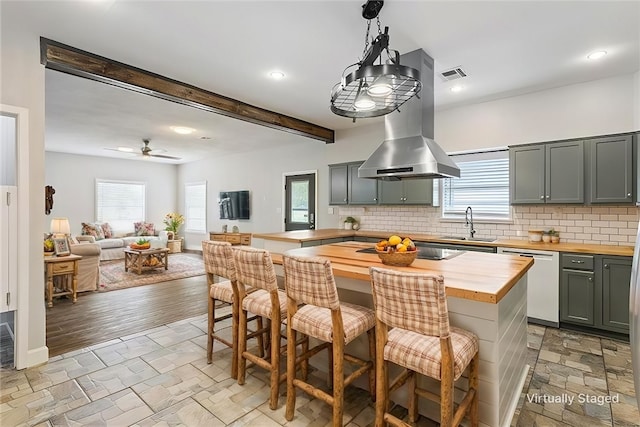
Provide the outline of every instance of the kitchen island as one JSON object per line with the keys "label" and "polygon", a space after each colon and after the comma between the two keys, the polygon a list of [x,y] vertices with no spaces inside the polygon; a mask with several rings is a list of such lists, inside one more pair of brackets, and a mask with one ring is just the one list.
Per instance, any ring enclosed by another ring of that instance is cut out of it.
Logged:
{"label": "kitchen island", "polygon": [[[533,259],[513,256],[471,252],[462,252],[450,258],[438,261],[417,259],[410,267],[388,267],[402,271],[444,275],[451,324],[472,331],[478,335],[480,342],[479,408],[481,426],[508,426],[515,410],[529,368],[526,363],[527,343],[526,302],[527,286],[527,272],[533,264]],[[384,266],[376,254],[361,253],[356,250],[371,247],[371,243],[344,242],[332,244],[287,250],[287,254],[302,256],[321,256],[331,260],[333,270],[342,300],[372,307],[370,278],[368,270],[370,266]],[[420,412],[436,420],[439,408],[421,401]],[[363,348],[349,349],[366,355],[366,342],[356,340],[353,344]],[[274,263],[281,264],[283,255],[273,252]],[[455,386],[462,389],[466,388],[466,380],[461,378]],[[400,404],[406,405],[406,399],[397,398]],[[429,381],[425,379],[425,386],[438,388],[436,384],[426,385]]]}

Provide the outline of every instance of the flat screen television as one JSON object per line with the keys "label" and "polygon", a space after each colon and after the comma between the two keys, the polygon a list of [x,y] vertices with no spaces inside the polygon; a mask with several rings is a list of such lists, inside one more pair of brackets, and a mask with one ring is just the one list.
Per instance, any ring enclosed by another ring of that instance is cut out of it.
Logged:
{"label": "flat screen television", "polygon": [[242,219],[246,220],[250,219],[250,209],[249,190],[244,190],[242,191],[228,191],[220,192],[218,201],[220,214],[220,219]]}

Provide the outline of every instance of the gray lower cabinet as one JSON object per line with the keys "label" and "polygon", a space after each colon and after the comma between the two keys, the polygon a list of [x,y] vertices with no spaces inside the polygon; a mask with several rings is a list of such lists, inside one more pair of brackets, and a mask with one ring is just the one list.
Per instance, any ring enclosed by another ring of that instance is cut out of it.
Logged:
{"label": "gray lower cabinet", "polygon": [[560,295],[561,306],[560,309],[560,319],[563,321],[589,326],[595,326],[595,305],[594,301],[595,289],[594,273],[591,271],[581,271],[577,270],[563,269],[561,278]]}
{"label": "gray lower cabinet", "polygon": [[630,283],[632,264],[632,259],[628,257],[600,257],[598,264],[599,271],[601,272],[602,294],[602,328],[621,333],[629,333],[629,303]]}
{"label": "gray lower cabinet", "polygon": [[623,334],[629,334],[629,295],[632,259],[628,257],[575,254],[562,253],[561,258],[560,310],[560,321]]}
{"label": "gray lower cabinet", "polygon": [[433,179],[410,179],[398,181],[380,181],[379,190],[379,203],[390,205],[406,204],[427,205],[433,204]]}
{"label": "gray lower cabinet", "polygon": [[510,204],[571,203],[584,203],[584,151],[583,140],[563,142],[538,144],[523,146],[514,146],[509,148],[510,164]]}
{"label": "gray lower cabinet", "polygon": [[378,182],[374,179],[366,179],[358,177],[358,168],[364,162],[360,161],[341,164],[329,165],[330,193],[330,205],[373,205],[377,204],[378,190]]}
{"label": "gray lower cabinet", "polygon": [[633,190],[633,135],[621,135],[620,136],[596,138],[585,141],[587,152],[587,191],[588,203],[634,203]]}

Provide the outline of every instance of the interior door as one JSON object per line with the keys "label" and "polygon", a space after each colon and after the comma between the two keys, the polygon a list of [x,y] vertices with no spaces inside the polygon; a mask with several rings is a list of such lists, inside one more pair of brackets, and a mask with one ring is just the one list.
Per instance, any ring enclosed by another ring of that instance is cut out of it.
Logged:
{"label": "interior door", "polygon": [[315,229],[316,210],[315,201],[316,177],[315,173],[286,176],[285,183],[285,231]]}

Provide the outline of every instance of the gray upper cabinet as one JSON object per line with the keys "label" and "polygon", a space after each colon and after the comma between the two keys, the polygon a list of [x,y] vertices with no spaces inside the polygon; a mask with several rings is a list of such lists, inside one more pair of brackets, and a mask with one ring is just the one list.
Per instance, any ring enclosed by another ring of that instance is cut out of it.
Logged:
{"label": "gray upper cabinet", "polygon": [[329,165],[330,189],[330,205],[346,205],[348,201],[348,164],[344,164],[340,165]]}
{"label": "gray upper cabinet", "polygon": [[358,169],[363,162],[348,164],[348,203],[353,204],[366,205],[377,204],[378,193],[378,182],[376,179],[358,178]]}
{"label": "gray upper cabinet", "polygon": [[631,203],[635,202],[633,195],[633,140],[632,135],[620,135],[622,136],[596,138],[585,141],[587,152],[587,191],[588,203]]}
{"label": "gray upper cabinet", "polygon": [[584,203],[584,154],[583,141],[570,141],[568,142],[550,143],[510,147],[509,151],[510,161],[510,198],[512,204],[555,203]]}
{"label": "gray upper cabinet", "polygon": [[574,142],[553,143],[545,144],[546,153],[545,158],[546,165],[545,172],[545,203],[584,203],[584,141],[572,141]]}
{"label": "gray upper cabinet", "polygon": [[543,144],[538,145],[531,145],[519,147],[510,147],[509,152],[510,198],[512,204],[544,203],[545,179],[544,173],[545,163],[545,148]]}
{"label": "gray upper cabinet", "polygon": [[358,177],[358,168],[364,162],[360,161],[341,164],[329,165],[330,187],[330,205],[373,205],[377,204],[378,190],[378,182],[374,179],[366,179]]}
{"label": "gray upper cabinet", "polygon": [[410,179],[398,181],[380,181],[379,190],[380,196],[379,200],[380,204],[393,205],[404,204],[431,205],[433,202],[433,179]]}

